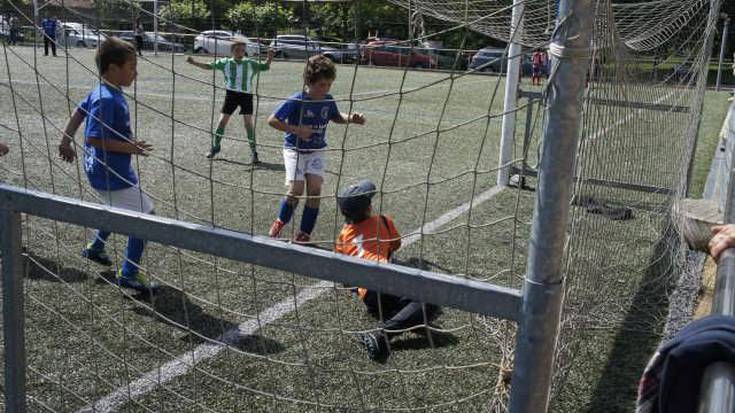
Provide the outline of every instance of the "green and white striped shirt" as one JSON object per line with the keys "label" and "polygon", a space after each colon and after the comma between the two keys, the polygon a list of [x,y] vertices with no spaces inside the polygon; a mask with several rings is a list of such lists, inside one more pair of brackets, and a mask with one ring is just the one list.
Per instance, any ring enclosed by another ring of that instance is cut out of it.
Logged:
{"label": "green and white striped shirt", "polygon": [[224,73],[225,79],[225,85],[226,89],[239,92],[253,93],[253,79],[258,72],[269,70],[269,64],[265,63],[259,63],[253,59],[245,58],[237,60],[231,57],[227,57],[216,60],[212,65],[212,69],[220,70]]}

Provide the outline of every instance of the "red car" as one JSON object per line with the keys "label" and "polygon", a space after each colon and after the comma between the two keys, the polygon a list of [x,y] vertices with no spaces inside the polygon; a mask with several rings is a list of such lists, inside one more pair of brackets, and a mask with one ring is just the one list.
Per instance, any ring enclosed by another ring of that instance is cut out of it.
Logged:
{"label": "red car", "polygon": [[436,61],[431,57],[425,54],[421,53],[422,48],[412,48],[404,42],[393,40],[389,41],[383,40],[375,40],[369,42],[361,47],[361,63],[385,66],[389,66],[429,68],[436,67]]}

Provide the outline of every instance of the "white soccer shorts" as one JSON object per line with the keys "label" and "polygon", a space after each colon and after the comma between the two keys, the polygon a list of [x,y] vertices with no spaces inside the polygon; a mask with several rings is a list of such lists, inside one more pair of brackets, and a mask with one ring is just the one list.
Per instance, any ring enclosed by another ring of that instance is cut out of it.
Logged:
{"label": "white soccer shorts", "polygon": [[143,192],[139,186],[135,186],[117,190],[106,191],[104,190],[96,190],[99,196],[98,202],[114,207],[130,210],[135,212],[150,213],[154,210],[154,204],[148,195]]}
{"label": "white soccer shorts", "polygon": [[293,149],[288,148],[284,148],[283,153],[284,163],[286,174],[285,182],[287,186],[292,181],[304,181],[307,174],[323,177],[326,166],[326,156],[324,151],[320,150],[309,152],[299,152]]}

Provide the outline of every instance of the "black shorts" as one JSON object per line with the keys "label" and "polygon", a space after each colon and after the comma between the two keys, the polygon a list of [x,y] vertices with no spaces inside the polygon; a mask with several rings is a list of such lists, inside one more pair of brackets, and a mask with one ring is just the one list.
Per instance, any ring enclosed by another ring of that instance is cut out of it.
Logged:
{"label": "black shorts", "polygon": [[240,114],[245,115],[253,115],[253,95],[249,93],[239,92],[230,90],[226,90],[225,101],[220,112],[228,115],[232,115],[237,107],[240,106]]}

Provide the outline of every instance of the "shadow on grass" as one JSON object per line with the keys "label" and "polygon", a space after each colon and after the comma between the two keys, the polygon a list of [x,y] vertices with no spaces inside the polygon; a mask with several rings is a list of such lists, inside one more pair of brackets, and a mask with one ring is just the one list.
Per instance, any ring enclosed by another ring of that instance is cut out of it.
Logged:
{"label": "shadow on grass", "polygon": [[456,345],[459,343],[459,339],[454,335],[448,332],[443,332],[420,330],[414,330],[417,332],[410,337],[400,336],[393,339],[390,344],[393,351],[400,350],[415,350],[427,348],[441,348]]}
{"label": "shadow on grass", "polygon": [[393,263],[404,266],[415,268],[422,270],[427,271],[441,272],[450,274],[454,271],[429,260],[418,258],[420,257],[410,257],[405,259],[397,258],[393,260]]}
{"label": "shadow on grass", "polygon": [[75,268],[61,266],[57,261],[41,257],[36,255],[31,252],[27,252],[23,254],[26,267],[26,278],[34,280],[40,280],[52,282],[59,282],[74,283],[83,282],[90,278],[88,274]]}
{"label": "shadow on grass", "polygon": [[226,163],[248,167],[248,171],[260,169],[263,170],[282,171],[286,171],[284,165],[280,163],[260,162],[256,164],[223,158],[216,158],[212,161]]}
{"label": "shadow on grass", "polygon": [[[616,336],[606,365],[593,391],[589,412],[616,411],[632,411],[635,403],[638,382],[649,359],[659,344],[663,327],[663,321],[657,324],[644,322],[651,319],[653,314],[665,313],[668,305],[668,294],[676,281],[669,275],[674,265],[674,258],[671,249],[667,245],[677,242],[677,235],[670,229],[657,244],[654,250],[649,267],[632,302],[630,308]],[[647,325],[650,329],[641,328]]]}
{"label": "shadow on grass", "polygon": [[[152,308],[140,306],[135,307],[133,311],[139,315],[152,318],[160,322],[174,327],[186,333],[181,339],[188,340],[196,344],[211,343],[215,341],[224,341],[230,346],[245,352],[265,355],[280,353],[285,349],[281,342],[257,335],[237,334],[238,325],[234,323],[214,316],[208,313],[200,306],[192,302],[185,293],[167,286],[160,286],[154,294],[126,289],[127,298],[145,303]],[[101,274],[103,279],[98,279],[97,283],[110,284],[116,284],[115,273],[109,271]]]}

